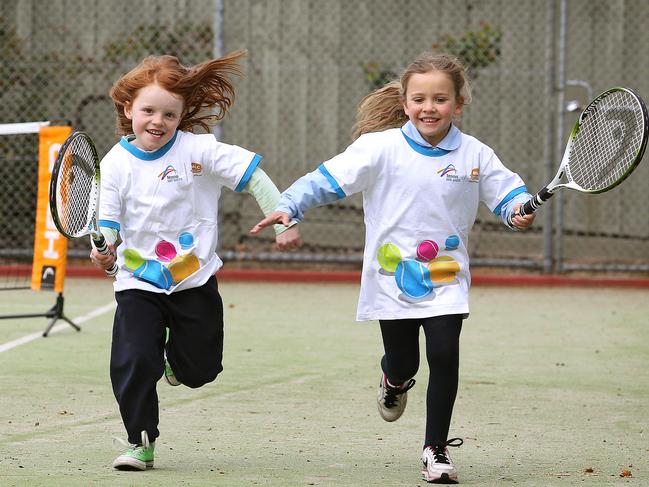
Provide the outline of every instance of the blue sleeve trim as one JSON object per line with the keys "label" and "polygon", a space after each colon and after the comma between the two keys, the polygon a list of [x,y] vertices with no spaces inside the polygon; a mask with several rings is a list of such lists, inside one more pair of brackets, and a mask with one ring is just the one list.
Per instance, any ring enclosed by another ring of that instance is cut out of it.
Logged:
{"label": "blue sleeve trim", "polygon": [[500,216],[502,209],[503,205],[504,205],[518,195],[522,193],[528,192],[526,186],[521,186],[509,192],[496,208],[492,211],[495,215]]}
{"label": "blue sleeve trim", "polygon": [[341,197],[332,186],[332,183],[322,171],[316,169],[298,179],[283,193],[277,206],[277,211],[282,211],[290,215],[294,220],[301,221],[304,219],[304,213],[311,208],[328,204],[338,201]]}
{"label": "blue sleeve trim", "polygon": [[120,229],[120,224],[117,222],[109,220],[99,220],[98,222],[98,226],[101,227],[111,228],[116,230],[119,231]]}
{"label": "blue sleeve trim", "polygon": [[332,187],[340,199],[347,197],[345,193],[342,189],[336,180],[329,172],[322,163],[317,169],[325,176],[332,186]]}
{"label": "blue sleeve trim", "polygon": [[250,163],[243,176],[236,187],[234,191],[237,192],[241,192],[245,188],[249,181],[253,173],[262,160],[262,156],[256,153],[255,155]]}

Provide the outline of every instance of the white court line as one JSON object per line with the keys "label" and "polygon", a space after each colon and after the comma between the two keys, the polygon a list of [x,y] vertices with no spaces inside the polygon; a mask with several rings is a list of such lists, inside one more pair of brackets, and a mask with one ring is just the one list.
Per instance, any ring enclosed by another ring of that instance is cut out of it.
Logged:
{"label": "white court line", "polygon": [[[0,345],[0,353],[2,353],[42,337],[42,332],[37,333],[33,333]],[[117,303],[113,302],[94,310],[87,314],[76,318],[71,319],[74,323],[79,324],[83,323],[114,309]],[[56,333],[70,327],[69,323],[59,323],[52,328],[49,333],[50,334]]]}

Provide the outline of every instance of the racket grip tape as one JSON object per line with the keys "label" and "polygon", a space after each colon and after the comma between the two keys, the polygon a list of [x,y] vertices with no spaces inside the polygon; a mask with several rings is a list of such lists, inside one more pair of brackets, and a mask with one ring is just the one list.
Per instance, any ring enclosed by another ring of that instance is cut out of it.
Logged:
{"label": "racket grip tape", "polygon": [[[95,247],[99,253],[106,255],[110,255],[111,253],[104,237],[101,233],[96,236],[92,235],[92,240]],[[108,276],[113,276],[117,274],[118,270],[118,266],[114,263],[111,267],[105,270],[105,271]]]}
{"label": "racket grip tape", "polygon": [[554,193],[550,191],[546,186],[536,194],[536,195],[519,207],[516,213],[512,213],[509,218],[509,222],[510,226],[513,226],[513,219],[516,214],[523,216],[528,215],[533,213],[546,201],[552,197]]}
{"label": "racket grip tape", "polygon": [[553,196],[553,192],[549,191],[547,187],[542,188],[535,196],[520,207],[519,212],[520,215],[523,216],[533,213],[545,202]]}

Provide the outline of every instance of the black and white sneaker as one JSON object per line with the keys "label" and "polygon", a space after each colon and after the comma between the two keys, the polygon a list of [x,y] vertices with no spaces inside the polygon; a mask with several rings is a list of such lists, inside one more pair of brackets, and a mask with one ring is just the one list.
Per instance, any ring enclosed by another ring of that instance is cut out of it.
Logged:
{"label": "black and white sneaker", "polygon": [[441,444],[425,447],[422,456],[423,465],[422,472],[422,476],[424,480],[430,483],[443,484],[458,484],[458,476],[457,471],[452,461],[447,446],[458,447],[463,444],[463,440],[459,438],[454,438]]}
{"label": "black and white sneaker", "polygon": [[380,415],[385,421],[390,422],[396,421],[402,414],[405,409],[407,402],[407,391],[414,386],[415,380],[411,379],[398,386],[394,386],[389,383],[386,375],[382,373],[378,390],[377,397],[378,410]]}

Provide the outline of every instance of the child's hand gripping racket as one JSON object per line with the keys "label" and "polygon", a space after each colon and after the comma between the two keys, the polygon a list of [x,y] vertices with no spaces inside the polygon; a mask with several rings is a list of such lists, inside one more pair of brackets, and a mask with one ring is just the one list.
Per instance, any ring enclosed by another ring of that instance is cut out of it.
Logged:
{"label": "child's hand gripping racket", "polygon": [[608,90],[596,97],[582,112],[572,131],[558,171],[554,179],[530,200],[520,207],[519,214],[526,215],[534,212],[560,188],[568,188],[587,193],[600,193],[610,190],[622,182],[638,165],[644,154],[648,134],[647,109],[642,99],[630,89],[619,87]]}
{"label": "child's hand gripping racket", "polygon": [[[110,254],[104,236],[98,231],[97,214],[99,207],[100,163],[95,146],[89,136],[82,132],[74,131],[62,145],[52,171],[49,193],[51,215],[55,225],[59,232],[69,239],[90,235],[94,245],[101,254]],[[113,264],[106,272],[109,276],[114,276],[118,270],[117,264]]]}

